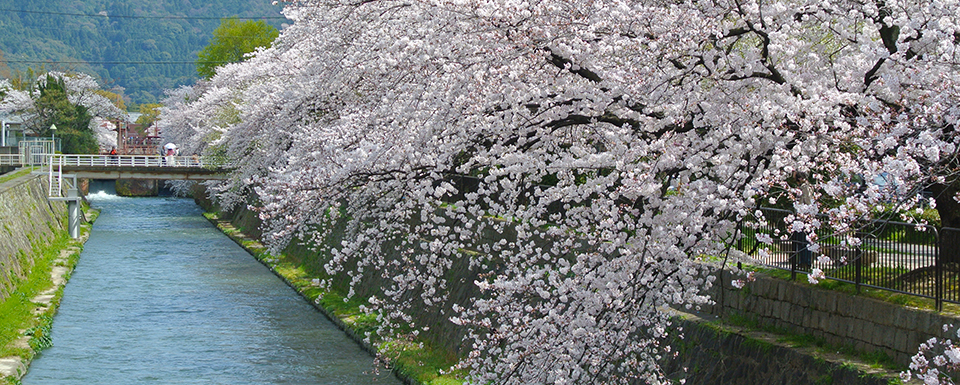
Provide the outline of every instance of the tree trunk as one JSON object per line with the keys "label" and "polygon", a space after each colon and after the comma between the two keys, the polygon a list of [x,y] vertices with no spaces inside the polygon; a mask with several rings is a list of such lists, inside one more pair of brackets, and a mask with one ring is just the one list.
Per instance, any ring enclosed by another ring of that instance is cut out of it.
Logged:
{"label": "tree trunk", "polygon": [[954,198],[958,192],[958,184],[949,185],[935,184],[930,188],[936,201],[937,209],[941,219],[941,229],[939,234],[940,256],[943,263],[953,262],[960,262],[960,202],[957,202]]}

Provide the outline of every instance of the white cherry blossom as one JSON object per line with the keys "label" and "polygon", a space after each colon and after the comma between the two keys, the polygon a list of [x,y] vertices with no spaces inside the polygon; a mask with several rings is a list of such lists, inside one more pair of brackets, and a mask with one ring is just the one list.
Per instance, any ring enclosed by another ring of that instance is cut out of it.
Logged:
{"label": "white cherry blossom", "polygon": [[[383,336],[412,322],[411,298],[446,312],[452,322],[469,329],[472,349],[461,363],[475,383],[656,383],[666,381],[658,363],[672,322],[663,307],[694,308],[710,300],[700,293],[715,282],[697,256],[724,256],[736,245],[742,224],[764,202],[798,202],[789,223],[805,233],[826,225],[851,231],[877,206],[891,199],[909,207],[925,185],[955,182],[960,86],[956,0],[863,2],[844,0],[803,0],[682,2],[605,0],[559,1],[486,0],[372,1],[307,0],[287,2],[286,14],[292,21],[274,44],[243,63],[224,65],[212,79],[171,93],[161,119],[167,139],[237,164],[232,179],[210,187],[224,206],[249,205],[260,212],[267,241],[276,250],[298,237],[331,256],[327,272],[347,274],[357,286],[368,271],[390,281],[369,307],[381,317]],[[451,267],[463,263],[477,273],[478,297],[454,307],[445,304],[456,283],[446,281]],[[813,202],[805,205],[799,175],[807,175]],[[892,182],[890,192],[868,182],[881,176]],[[325,242],[333,229],[343,234],[337,243]]]}

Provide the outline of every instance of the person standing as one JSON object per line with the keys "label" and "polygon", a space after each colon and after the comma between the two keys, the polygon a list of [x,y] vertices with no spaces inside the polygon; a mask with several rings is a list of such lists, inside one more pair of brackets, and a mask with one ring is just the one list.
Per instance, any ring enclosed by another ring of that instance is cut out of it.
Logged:
{"label": "person standing", "polygon": [[[812,266],[812,253],[809,249],[808,233],[802,231],[794,231],[791,237],[794,245],[794,253],[799,269],[806,270]],[[796,202],[803,205],[809,205],[813,204],[813,193],[812,188],[807,179],[805,173],[799,173],[796,177],[799,186],[800,194]]]}
{"label": "person standing", "polygon": [[177,146],[172,143],[168,143],[164,146],[165,156],[165,164],[168,166],[176,166],[176,161],[175,157],[177,154]]}

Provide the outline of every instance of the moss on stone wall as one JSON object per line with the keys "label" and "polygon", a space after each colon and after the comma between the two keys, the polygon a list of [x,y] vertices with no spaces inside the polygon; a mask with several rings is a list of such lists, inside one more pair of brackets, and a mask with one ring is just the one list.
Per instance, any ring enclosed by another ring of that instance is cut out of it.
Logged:
{"label": "moss on stone wall", "polygon": [[116,181],[116,191],[118,196],[133,197],[139,197],[158,196],[159,192],[159,183],[155,180],[137,180],[121,179]]}
{"label": "moss on stone wall", "polygon": [[18,281],[24,279],[26,272],[30,270],[33,251],[37,245],[43,245],[65,229],[67,212],[65,202],[48,201],[47,194],[46,178],[32,175],[26,175],[4,183],[0,185],[0,219],[3,224],[4,236],[0,237],[0,301],[5,300],[15,288]]}
{"label": "moss on stone wall", "polygon": [[748,336],[735,329],[731,329],[694,318],[677,318],[676,323],[682,330],[683,338],[673,337],[670,342],[677,354],[673,359],[663,360],[663,370],[673,380],[685,379],[687,384],[757,385],[761,384],[886,385],[891,381],[897,381],[896,377],[883,371],[875,370],[876,374],[864,374],[863,368],[834,357],[826,359],[812,351],[790,347],[772,337],[753,332]]}

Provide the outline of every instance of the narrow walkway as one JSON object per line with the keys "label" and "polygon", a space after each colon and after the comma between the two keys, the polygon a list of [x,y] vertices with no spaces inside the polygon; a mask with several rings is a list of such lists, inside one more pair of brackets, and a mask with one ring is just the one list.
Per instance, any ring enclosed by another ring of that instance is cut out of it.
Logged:
{"label": "narrow walkway", "polygon": [[[35,317],[47,312],[53,304],[57,291],[64,287],[67,281],[67,276],[70,272],[69,261],[71,255],[79,253],[83,244],[89,236],[89,232],[85,232],[75,245],[61,251],[51,270],[51,277],[52,285],[30,300],[36,307],[32,310]],[[0,357],[0,378],[11,377],[18,379],[22,378],[26,373],[29,362],[25,362],[21,357]],[[11,348],[31,349],[29,342],[31,337],[24,335],[11,343]],[[28,330],[20,330],[21,335]]]}

